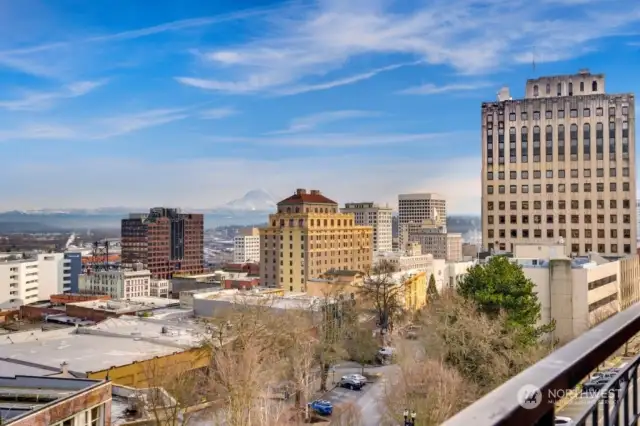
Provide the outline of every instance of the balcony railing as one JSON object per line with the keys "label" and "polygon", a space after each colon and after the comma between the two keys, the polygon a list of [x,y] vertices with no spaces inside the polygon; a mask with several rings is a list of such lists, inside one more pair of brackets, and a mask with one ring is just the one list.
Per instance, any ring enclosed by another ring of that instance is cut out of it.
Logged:
{"label": "balcony railing", "polygon": [[[563,423],[556,423],[555,403],[564,396],[575,392],[576,386],[606,360],[621,349],[631,338],[640,332],[640,302],[612,317],[555,351],[545,358],[508,381],[444,423],[443,426],[491,426],[495,425],[534,426],[548,426]],[[572,417],[570,426],[614,425],[621,426],[636,425],[640,416],[640,403],[637,389],[639,356],[626,364],[606,386],[595,393],[577,395],[581,404],[581,413]]]}

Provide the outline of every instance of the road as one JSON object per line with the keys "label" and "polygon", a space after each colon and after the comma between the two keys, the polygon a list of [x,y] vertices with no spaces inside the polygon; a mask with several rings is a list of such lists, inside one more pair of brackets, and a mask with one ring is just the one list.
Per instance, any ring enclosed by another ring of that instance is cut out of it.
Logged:
{"label": "road", "polygon": [[[350,417],[349,412],[339,415],[340,410],[352,404],[359,413],[360,422],[357,426],[378,426],[382,424],[385,417],[384,400],[386,389],[389,379],[400,373],[397,365],[388,365],[390,366],[372,367],[366,368],[366,373],[372,374],[376,373],[381,374],[381,378],[374,382],[367,384],[361,391],[355,391],[337,387],[326,393],[322,398],[331,401],[334,405],[335,415],[331,422],[332,425],[354,424],[353,421],[347,421]],[[353,365],[350,367],[343,365],[337,368],[336,375],[337,380],[343,375],[362,372],[355,364],[347,363]]]}
{"label": "road", "polygon": [[[599,398],[595,396],[591,397],[577,397],[557,414],[559,416],[568,417],[576,421],[582,413],[595,403]],[[584,426],[595,426],[603,424],[603,403],[601,398],[598,402],[598,420],[594,424],[592,418],[587,419]],[[628,393],[630,399],[626,400],[630,415],[633,412],[632,398],[633,392],[633,385],[631,383]],[[624,420],[624,402],[620,407],[619,414],[620,418]],[[614,403],[612,394],[609,400],[609,411]]]}

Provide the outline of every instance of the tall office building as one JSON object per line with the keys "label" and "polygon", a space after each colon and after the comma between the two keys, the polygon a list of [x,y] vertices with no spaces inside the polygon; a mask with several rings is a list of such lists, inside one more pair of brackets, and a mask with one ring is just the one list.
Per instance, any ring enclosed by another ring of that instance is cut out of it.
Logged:
{"label": "tall office building", "polygon": [[356,225],[369,226],[373,227],[373,248],[374,252],[388,252],[392,251],[392,208],[388,206],[381,206],[377,205],[372,202],[363,202],[361,203],[346,203],[344,208],[340,209],[342,213],[350,214],[354,215]]}
{"label": "tall office building", "polygon": [[[398,206],[399,210],[398,223],[398,244],[400,250],[406,250],[409,241],[405,238],[409,231],[409,224],[415,225],[419,227],[426,222],[440,229],[444,233],[446,233],[446,217],[447,213],[446,206],[446,200],[440,195],[433,193],[416,193],[414,194],[400,194],[398,198]],[[427,246],[423,246],[424,251]]]}
{"label": "tall office building", "polygon": [[483,247],[491,249],[512,251],[514,244],[564,241],[572,254],[581,256],[594,251],[607,256],[619,256],[634,252],[637,226],[635,168],[635,103],[633,94],[605,94],[605,75],[594,75],[584,70],[575,75],[550,76],[527,81],[524,99],[512,100],[506,87],[501,90],[497,102],[482,103],[482,217]]}
{"label": "tall office building", "polygon": [[183,213],[176,209],[164,208],[160,207],[151,209],[149,213],[141,214],[130,214],[129,218],[121,220],[121,261],[123,266],[132,268],[134,264],[141,263],[150,271],[153,278],[170,279],[174,273],[191,274],[198,274],[204,272],[204,220],[202,214]]}
{"label": "tall office building", "polygon": [[233,262],[240,264],[249,262],[252,263],[260,263],[260,241],[259,230],[256,228],[252,228],[248,231],[246,231],[241,235],[234,237],[234,243]]}
{"label": "tall office building", "polygon": [[338,204],[324,196],[317,190],[298,189],[293,195],[277,203],[277,213],[269,215],[269,224],[260,230],[261,261],[260,266],[261,284],[270,287],[280,287],[289,291],[305,291],[307,280],[318,277],[330,270],[347,270],[364,271],[371,267],[373,260],[372,227],[356,225],[353,214],[338,213]]}

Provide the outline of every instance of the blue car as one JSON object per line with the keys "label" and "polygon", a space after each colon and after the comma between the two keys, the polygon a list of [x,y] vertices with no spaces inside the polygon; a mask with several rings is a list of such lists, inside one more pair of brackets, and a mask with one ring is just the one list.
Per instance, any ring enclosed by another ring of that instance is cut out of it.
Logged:
{"label": "blue car", "polygon": [[333,406],[330,401],[322,400],[316,400],[309,403],[309,407],[318,414],[325,416],[331,415],[333,410]]}

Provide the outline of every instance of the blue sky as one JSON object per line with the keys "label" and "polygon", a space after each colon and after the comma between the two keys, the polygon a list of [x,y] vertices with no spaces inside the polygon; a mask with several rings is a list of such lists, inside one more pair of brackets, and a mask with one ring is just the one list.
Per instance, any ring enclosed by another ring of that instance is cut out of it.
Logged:
{"label": "blue sky", "polygon": [[514,98],[522,95],[526,79],[539,75],[574,73],[582,67],[607,74],[607,92],[638,92],[640,86],[640,3],[633,0],[426,0],[422,1],[362,0],[275,1],[141,0],[0,0],[0,159],[0,210],[17,209],[168,205],[199,208],[217,207],[257,187],[283,197],[298,187],[317,188],[340,202],[370,200],[394,204],[399,192],[432,191],[446,194],[452,212],[477,213],[480,209],[480,102],[493,99],[500,86],[509,84]]}

